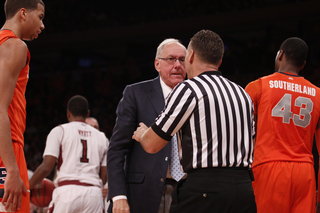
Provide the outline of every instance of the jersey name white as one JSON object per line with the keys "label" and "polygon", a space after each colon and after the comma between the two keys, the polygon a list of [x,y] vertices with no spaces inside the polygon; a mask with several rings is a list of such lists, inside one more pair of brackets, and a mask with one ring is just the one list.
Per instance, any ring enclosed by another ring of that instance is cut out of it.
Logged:
{"label": "jersey name white", "polygon": [[85,131],[79,130],[79,135],[86,137],[91,137],[91,131]]}
{"label": "jersey name white", "polygon": [[58,126],[51,130],[47,138],[47,144],[43,155],[50,155],[56,157],[58,160],[57,177],[54,182],[57,186],[58,182],[65,180],[79,180],[79,181],[97,186],[102,187],[102,181],[99,175],[101,165],[102,166],[106,166],[106,154],[108,146],[108,140],[103,132],[101,132],[87,124],[83,122],[74,121],[69,123]]}

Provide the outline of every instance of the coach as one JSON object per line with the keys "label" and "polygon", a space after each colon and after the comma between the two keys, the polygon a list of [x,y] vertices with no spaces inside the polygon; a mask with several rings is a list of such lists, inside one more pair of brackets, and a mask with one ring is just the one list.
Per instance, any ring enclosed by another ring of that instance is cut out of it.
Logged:
{"label": "coach", "polygon": [[187,179],[179,183],[172,195],[171,213],[182,212],[186,213],[227,212],[247,213],[256,212],[256,207],[254,195],[251,183],[252,177],[250,168],[252,161],[253,146],[252,142],[253,128],[253,104],[248,94],[239,86],[223,77],[218,69],[221,64],[224,50],[224,45],[219,35],[209,30],[201,30],[192,37],[188,47],[185,63],[188,79],[176,86],[170,95],[164,110],[149,129],[143,122],[134,133],[133,138],[141,143],[144,149],[150,153],[156,153],[164,147],[175,133],[178,133],[178,141],[180,160],[184,172],[188,173]]}

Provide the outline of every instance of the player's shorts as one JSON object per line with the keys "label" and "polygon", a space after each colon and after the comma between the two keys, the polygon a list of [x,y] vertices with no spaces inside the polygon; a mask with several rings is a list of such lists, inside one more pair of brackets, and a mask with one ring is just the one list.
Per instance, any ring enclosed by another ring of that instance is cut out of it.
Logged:
{"label": "player's shorts", "polygon": [[[29,189],[29,182],[27,168],[24,152],[22,145],[18,143],[13,142],[13,148],[18,166],[19,168],[20,176],[24,183],[27,189]],[[30,212],[30,193],[24,193],[23,191],[22,196],[22,200],[21,207],[19,211],[15,211],[20,213]],[[0,157],[0,194],[1,196],[0,201],[1,202],[3,196],[4,190],[4,181],[6,177],[6,171],[3,163]],[[10,208],[8,211],[5,210],[5,206],[3,206],[0,202],[0,208],[0,212],[10,212]]]}
{"label": "player's shorts", "polygon": [[291,162],[269,162],[271,163],[266,163],[253,168],[253,170],[255,181],[252,182],[258,211],[259,213],[282,212],[298,213],[307,212],[316,212],[316,185],[315,174],[313,164],[309,163]]}
{"label": "player's shorts", "polygon": [[94,186],[67,185],[61,186],[54,189],[53,194],[52,200],[49,205],[49,212],[58,213],[64,212],[73,213],[90,213],[88,212],[102,213],[104,210],[103,204],[103,200],[101,188]]}

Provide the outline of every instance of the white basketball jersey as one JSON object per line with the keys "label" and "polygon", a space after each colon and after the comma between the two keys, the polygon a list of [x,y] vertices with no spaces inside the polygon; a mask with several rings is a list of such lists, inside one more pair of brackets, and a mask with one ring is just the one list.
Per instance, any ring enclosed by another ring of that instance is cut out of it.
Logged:
{"label": "white basketball jersey", "polygon": [[103,186],[102,181],[99,176],[100,166],[106,166],[106,154],[109,142],[104,133],[92,127],[84,122],[78,121],[74,121],[56,127],[52,129],[47,138],[46,147],[43,156],[50,155],[55,157],[58,159],[57,172],[57,176],[54,182],[56,186],[58,182],[66,180],[76,180],[101,187]]}

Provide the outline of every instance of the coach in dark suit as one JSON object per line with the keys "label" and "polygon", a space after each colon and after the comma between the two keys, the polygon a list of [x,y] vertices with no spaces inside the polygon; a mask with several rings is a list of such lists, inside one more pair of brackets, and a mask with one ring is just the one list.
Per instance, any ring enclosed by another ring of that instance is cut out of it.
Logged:
{"label": "coach in dark suit", "polygon": [[134,131],[138,126],[141,121],[150,126],[154,122],[158,114],[163,110],[165,102],[165,98],[176,85],[185,79],[186,73],[184,63],[186,53],[186,49],[177,39],[165,39],[158,47],[155,62],[155,67],[159,74],[158,78],[126,86],[123,93],[123,97],[120,101],[117,110],[117,118],[107,155],[108,189],[109,187],[108,200],[112,200],[107,212],[119,213],[117,212],[138,213],[158,213],[162,197],[166,188],[168,165],[170,159],[171,145],[169,142],[163,150],[155,154],[149,154],[140,146],[142,145],[131,138]]}

